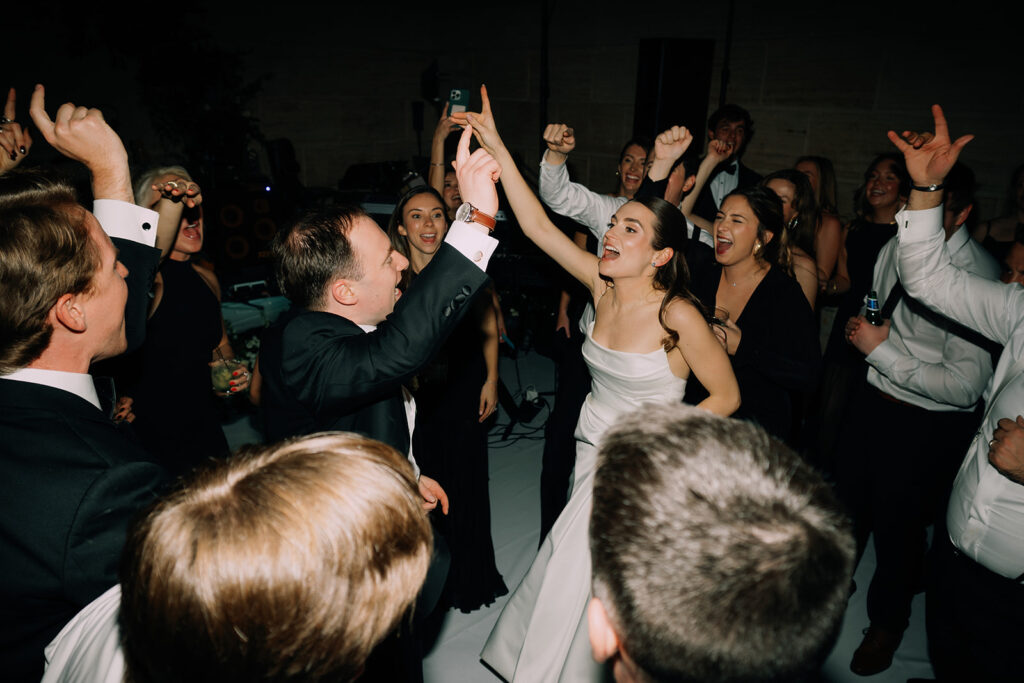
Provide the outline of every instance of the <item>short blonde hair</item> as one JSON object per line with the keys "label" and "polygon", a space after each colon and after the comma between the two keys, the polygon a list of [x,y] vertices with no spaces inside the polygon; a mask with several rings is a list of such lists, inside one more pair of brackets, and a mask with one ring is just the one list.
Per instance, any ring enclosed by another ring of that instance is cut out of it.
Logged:
{"label": "short blonde hair", "polygon": [[137,177],[133,190],[136,204],[150,208],[146,201],[149,197],[155,179],[163,175],[171,174],[178,175],[193,183],[195,181],[190,174],[183,166],[177,165],[170,165],[168,166],[156,167],[148,170]]}
{"label": "short blonde hair", "polygon": [[417,595],[425,577],[431,553],[431,533],[410,463],[387,445],[360,435],[337,432],[316,434],[245,452],[200,473],[191,483],[165,498],[130,531],[121,568],[122,596],[120,623],[130,681],[290,681],[351,680],[359,674],[371,649],[395,627]]}

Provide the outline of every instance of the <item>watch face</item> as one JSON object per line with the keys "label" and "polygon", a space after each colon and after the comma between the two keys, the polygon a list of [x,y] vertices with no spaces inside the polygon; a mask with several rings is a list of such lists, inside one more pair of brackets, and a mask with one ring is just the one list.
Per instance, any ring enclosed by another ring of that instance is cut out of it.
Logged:
{"label": "watch face", "polygon": [[472,205],[466,202],[459,206],[456,212],[455,219],[459,221],[470,222],[470,218],[472,211]]}

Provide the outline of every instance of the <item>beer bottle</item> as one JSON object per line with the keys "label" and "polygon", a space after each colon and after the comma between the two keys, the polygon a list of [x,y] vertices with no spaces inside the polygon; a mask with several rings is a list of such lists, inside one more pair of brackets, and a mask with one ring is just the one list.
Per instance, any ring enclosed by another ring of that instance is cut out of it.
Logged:
{"label": "beer bottle", "polygon": [[877,292],[872,289],[866,300],[866,307],[865,318],[871,325],[880,326],[883,324]]}

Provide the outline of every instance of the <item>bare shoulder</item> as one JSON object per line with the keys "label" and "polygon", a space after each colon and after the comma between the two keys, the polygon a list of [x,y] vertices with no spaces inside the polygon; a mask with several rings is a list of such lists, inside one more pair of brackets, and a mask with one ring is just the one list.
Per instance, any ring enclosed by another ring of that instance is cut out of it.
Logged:
{"label": "bare shoulder", "polygon": [[221,292],[219,282],[214,272],[211,270],[197,264],[193,264],[193,267],[196,272],[211,289],[219,301],[221,298]]}
{"label": "bare shoulder", "polygon": [[668,325],[683,335],[687,328],[694,325],[698,325],[707,326],[707,321],[703,312],[692,302],[678,297],[673,299],[666,308],[665,313],[665,320]]}
{"label": "bare shoulder", "polygon": [[821,230],[831,232],[838,234],[842,231],[842,225],[840,219],[834,214],[823,213],[821,220]]}
{"label": "bare shoulder", "polygon": [[797,248],[793,248],[792,252],[793,264],[794,268],[799,268],[805,270],[816,272],[816,266],[814,261],[804,250]]}

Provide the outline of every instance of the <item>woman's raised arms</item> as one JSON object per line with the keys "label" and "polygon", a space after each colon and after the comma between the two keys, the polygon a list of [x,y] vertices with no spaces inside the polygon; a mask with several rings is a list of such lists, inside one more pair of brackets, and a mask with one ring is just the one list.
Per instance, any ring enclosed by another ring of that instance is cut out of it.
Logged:
{"label": "woman's raised arms", "polygon": [[539,247],[592,292],[602,283],[598,271],[598,260],[596,256],[580,249],[548,219],[543,207],[519,172],[511,156],[497,132],[485,85],[481,86],[482,108],[480,113],[456,113],[451,117],[454,121],[471,125],[474,135],[484,149],[490,153],[502,167],[502,180],[506,194],[523,232]]}

